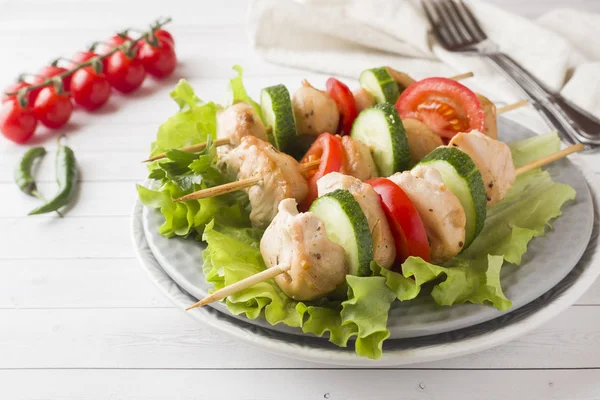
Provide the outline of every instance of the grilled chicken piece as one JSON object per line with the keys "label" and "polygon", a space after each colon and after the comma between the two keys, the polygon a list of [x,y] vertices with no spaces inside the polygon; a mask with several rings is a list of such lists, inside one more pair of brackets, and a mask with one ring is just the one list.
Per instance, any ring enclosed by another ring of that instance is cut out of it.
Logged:
{"label": "grilled chicken piece", "polygon": [[388,178],[399,186],[408,196],[416,208],[423,221],[430,244],[432,263],[442,263],[452,258],[462,250],[465,239],[466,215],[459,200],[445,185],[439,172],[435,168],[424,166],[417,166],[412,170],[394,174]]}
{"label": "grilled chicken piece", "polygon": [[224,110],[218,115],[217,124],[217,138],[228,138],[233,146],[239,145],[241,138],[247,136],[254,136],[262,140],[267,141],[267,134],[263,123],[261,119],[257,114],[253,107],[246,103],[240,102]]}
{"label": "grilled chicken piece", "polygon": [[486,191],[487,199],[487,205],[490,206],[499,202],[506,196],[516,179],[516,173],[510,149],[505,143],[495,140],[480,132],[476,131],[472,131],[469,133],[459,133],[450,140],[449,145],[455,147],[469,155],[480,171],[482,176]]}
{"label": "grilled chicken piece", "polygon": [[443,146],[443,142],[439,135],[436,134],[423,123],[416,119],[407,118],[402,120],[406,132],[409,148],[411,161],[409,162],[412,167],[422,160],[425,156],[438,147]]}
{"label": "grilled chicken piece", "polygon": [[338,189],[344,189],[349,191],[358,203],[366,217],[373,239],[374,260],[382,267],[387,269],[391,268],[395,258],[396,252],[394,241],[390,228],[383,210],[380,204],[380,200],[379,196],[370,185],[362,182],[354,177],[333,172],[326,175],[317,181],[318,191],[319,196],[320,196]]}
{"label": "grilled chicken piece", "polygon": [[278,206],[279,211],[265,232],[261,240],[260,251],[268,268],[278,265],[291,265],[291,269],[284,273],[279,275],[274,278],[279,287],[291,298],[300,301],[308,301],[326,295],[334,290],[345,281],[347,270],[344,248],[328,239],[325,226],[322,221],[310,212],[298,213],[294,199],[284,199]]}
{"label": "grilled chicken piece", "polygon": [[322,133],[327,132],[331,132],[335,133],[338,127],[339,119],[339,111],[336,103],[325,92],[318,90],[310,85],[305,79],[301,86],[294,94],[292,98],[292,104],[295,117],[297,130],[299,135],[304,135],[317,136]]}
{"label": "grilled chicken piece", "polygon": [[480,94],[476,94],[480,102],[484,112],[484,120],[485,134],[490,137],[497,140],[498,138],[497,125],[497,121],[496,106],[486,97]]}
{"label": "grilled chicken piece", "polygon": [[272,145],[253,136],[244,136],[238,146],[222,156],[219,161],[219,165],[229,176],[238,180],[259,176],[263,179],[259,183],[246,189],[251,205],[250,219],[253,226],[263,228],[269,224],[277,213],[277,207],[283,199],[292,198],[300,202],[307,196],[308,188],[305,178],[301,175],[299,163],[290,156],[275,149]]}
{"label": "grilled chicken piece", "polygon": [[406,88],[412,84],[416,82],[414,79],[405,73],[396,70],[388,66],[385,67],[387,71],[394,80],[399,86],[400,92],[401,92]]}
{"label": "grilled chicken piece", "polygon": [[371,93],[364,89],[360,88],[353,92],[353,94],[356,104],[358,114],[365,109],[373,107],[376,103],[375,97]]}
{"label": "grilled chicken piece", "polygon": [[344,149],[346,160],[342,173],[352,176],[362,181],[378,177],[378,171],[368,146],[361,142],[353,139],[349,136],[342,136],[342,145]]}

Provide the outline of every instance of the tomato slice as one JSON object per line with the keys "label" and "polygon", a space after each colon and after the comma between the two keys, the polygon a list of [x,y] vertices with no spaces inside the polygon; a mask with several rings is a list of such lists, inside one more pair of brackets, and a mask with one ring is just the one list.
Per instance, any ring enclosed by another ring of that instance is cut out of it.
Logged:
{"label": "tomato slice", "polygon": [[411,118],[420,120],[432,130],[442,137],[449,138],[460,132],[468,132],[472,130],[484,131],[484,112],[477,95],[465,86],[453,80],[445,78],[427,78],[411,85],[402,92],[395,105],[401,118]]}
{"label": "tomato slice", "polygon": [[334,78],[329,78],[326,83],[327,94],[336,102],[341,116],[337,133],[341,135],[349,135],[351,131],[353,122],[357,118],[358,114],[355,98],[349,88],[345,84]]}
{"label": "tomato slice", "polygon": [[396,248],[396,262],[393,269],[399,271],[401,265],[407,258],[412,256],[419,257],[428,262],[430,261],[430,248],[423,222],[418,212],[410,199],[400,187],[388,179],[384,178],[376,178],[367,181],[379,195],[382,207],[385,213],[394,237]]}
{"label": "tomato slice", "polygon": [[344,164],[344,152],[341,140],[339,137],[326,132],[319,135],[302,159],[301,164],[320,159],[321,161],[317,169],[309,170],[305,175],[308,185],[308,195],[299,206],[299,211],[306,211],[318,196],[317,183],[318,179],[332,172],[339,172],[342,168]]}

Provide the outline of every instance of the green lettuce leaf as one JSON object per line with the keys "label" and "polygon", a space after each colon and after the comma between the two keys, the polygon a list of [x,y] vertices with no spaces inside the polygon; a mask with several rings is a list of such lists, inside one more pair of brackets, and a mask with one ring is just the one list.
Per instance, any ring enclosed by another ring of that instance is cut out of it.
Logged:
{"label": "green lettuce leaf", "polygon": [[550,132],[550,133],[539,135],[523,140],[512,142],[509,146],[511,150],[514,166],[519,167],[531,161],[536,160],[559,150],[560,148],[560,138],[556,132]]}
{"label": "green lettuce leaf", "polygon": [[262,112],[259,104],[252,99],[248,94],[243,83],[243,69],[240,65],[236,65],[232,68],[237,72],[237,76],[229,81],[228,93],[229,95],[228,106],[235,104],[239,102],[244,102],[252,106],[257,114],[262,120]]}
{"label": "green lettuce leaf", "polygon": [[140,199],[144,205],[160,210],[166,221],[159,229],[159,233],[167,237],[180,236],[186,237],[191,234],[202,234],[205,225],[213,219],[220,223],[238,227],[248,226],[249,222],[249,202],[245,193],[240,191],[216,197],[175,203],[173,200],[200,189],[229,182],[226,176],[216,168],[216,151],[209,138],[207,146],[203,151],[194,153],[171,149],[166,152],[166,158],[154,162],[149,177],[156,180],[158,187],[153,189],[138,185],[137,188]]}
{"label": "green lettuce leaf", "polygon": [[[254,228],[238,229],[210,222],[206,227],[202,238],[208,245],[203,254],[205,264],[204,269],[207,280],[215,285],[215,290],[224,287],[262,271],[266,268],[260,252],[259,244],[262,231]],[[267,280],[228,297],[226,303],[229,310],[236,315],[243,314],[250,319],[255,319],[262,315],[270,324],[275,325],[281,323],[294,327],[300,327],[302,322],[302,316],[296,309],[297,303],[286,296],[273,280]]]}
{"label": "green lettuce leaf", "polygon": [[204,103],[195,95],[193,90],[189,84],[184,80],[180,80],[176,87],[170,94],[180,107],[180,110],[159,127],[156,140],[152,143],[151,150],[151,156],[162,153],[168,150],[179,148],[207,141],[209,137],[216,139],[216,117],[219,107],[212,102]]}

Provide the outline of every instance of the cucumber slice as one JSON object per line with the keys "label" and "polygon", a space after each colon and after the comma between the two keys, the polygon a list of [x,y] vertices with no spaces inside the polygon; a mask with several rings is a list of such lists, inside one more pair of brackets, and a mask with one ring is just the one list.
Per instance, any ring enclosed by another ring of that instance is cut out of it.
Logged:
{"label": "cucumber slice", "polygon": [[284,85],[280,84],[262,89],[261,95],[261,109],[264,123],[268,133],[269,141],[279,150],[283,152],[287,152],[297,136],[296,125],[290,95],[287,89]]}
{"label": "cucumber slice", "polygon": [[342,246],[345,250],[345,256],[350,275],[365,276],[371,275],[370,264],[374,257],[373,252],[373,241],[367,220],[358,203],[349,191],[338,189],[316,199],[311,206],[309,211],[315,214],[325,225],[328,238],[332,241]]}
{"label": "cucumber slice", "polygon": [[434,168],[439,171],[446,186],[454,193],[461,203],[464,209],[466,216],[466,232],[465,243],[463,250],[468,247],[482,230],[485,222],[487,206],[486,193],[482,177],[480,172],[470,157],[465,153],[455,148],[449,147],[441,147],[434,150],[422,160],[420,164],[426,165]]}
{"label": "cucumber slice", "polygon": [[378,103],[388,102],[394,104],[398,98],[400,94],[397,82],[394,80],[385,67],[377,67],[379,68],[374,68],[363,71],[360,75],[359,80],[361,87],[371,93],[375,98]]}
{"label": "cucumber slice", "polygon": [[381,103],[371,108],[363,110],[359,115],[355,121],[351,133],[351,137],[360,141],[367,145],[371,150],[374,161],[379,171],[380,176],[389,176],[396,172],[402,171],[408,169],[410,161],[410,154],[405,129],[396,109],[391,103]]}

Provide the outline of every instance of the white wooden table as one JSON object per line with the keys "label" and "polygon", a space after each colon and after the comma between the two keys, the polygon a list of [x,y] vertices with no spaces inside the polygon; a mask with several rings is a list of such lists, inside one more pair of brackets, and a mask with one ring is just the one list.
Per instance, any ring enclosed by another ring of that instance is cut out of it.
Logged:
{"label": "white wooden table", "polygon": [[[65,218],[25,216],[37,203],[20,193],[12,181],[12,169],[25,148],[0,140],[0,399],[422,399],[600,399],[600,282],[595,285],[576,305],[540,329],[516,341],[485,352],[451,360],[408,367],[371,370],[331,368],[274,356],[202,327],[173,306],[155,288],[135,260],[129,233],[129,215],[136,196],[134,183],[146,175],[141,163],[159,124],[175,110],[167,95],[179,76],[188,78],[201,97],[221,99],[232,64],[243,63],[251,89],[281,81],[295,85],[305,73],[266,64],[250,51],[244,32],[245,1],[153,1],[0,0],[0,83],[6,83],[21,71],[32,71],[58,55],[66,55],[125,26],[143,26],[160,15],[172,15],[175,22],[170,29],[175,35],[181,65],[173,78],[165,82],[148,82],[139,92],[127,98],[115,95],[107,106],[95,114],[76,113],[67,131],[81,167],[81,193],[76,205]],[[513,11],[535,16],[556,5],[572,5],[600,12],[600,2],[594,0],[508,1],[495,0]],[[40,173],[41,190],[49,194],[54,192],[53,152],[49,153]],[[54,142],[48,132],[41,130],[38,141],[54,151]]]}

